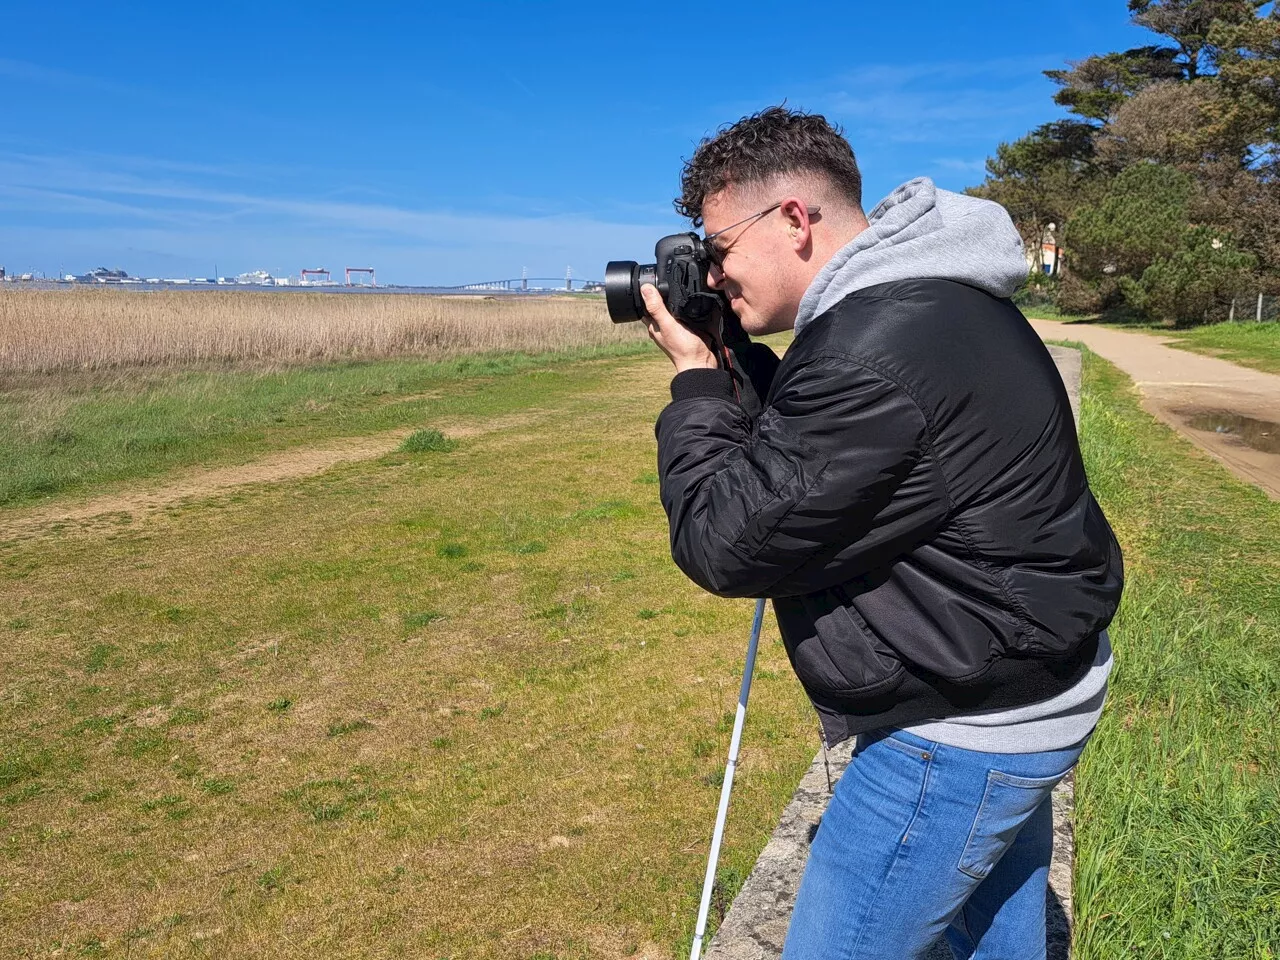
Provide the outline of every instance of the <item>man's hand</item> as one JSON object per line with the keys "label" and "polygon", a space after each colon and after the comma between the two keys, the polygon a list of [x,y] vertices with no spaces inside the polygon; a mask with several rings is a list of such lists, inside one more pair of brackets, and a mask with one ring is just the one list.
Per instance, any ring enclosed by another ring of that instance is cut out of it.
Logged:
{"label": "man's hand", "polygon": [[640,289],[649,317],[644,318],[651,339],[672,360],[677,373],[690,369],[719,367],[714,351],[703,338],[682,324],[671,315],[656,287],[651,284],[644,284]]}

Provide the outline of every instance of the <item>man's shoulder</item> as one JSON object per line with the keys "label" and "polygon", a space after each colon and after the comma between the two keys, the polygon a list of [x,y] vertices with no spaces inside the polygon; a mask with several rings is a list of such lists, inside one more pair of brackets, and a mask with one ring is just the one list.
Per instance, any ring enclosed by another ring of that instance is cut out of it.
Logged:
{"label": "man's shoulder", "polygon": [[929,278],[917,278],[881,283],[854,291],[812,321],[814,327],[825,322],[838,332],[853,336],[875,330],[876,323],[895,323],[894,332],[904,320],[920,327],[969,321],[988,322],[993,318],[1022,317],[1010,301],[996,297],[980,288],[952,280]]}
{"label": "man's shoulder", "polygon": [[988,339],[1018,332],[1015,327],[1028,325],[1016,307],[977,288],[955,281],[936,279],[915,279],[886,282],[855,291],[810,321],[796,337],[786,353],[798,359],[830,353],[843,353],[870,359],[929,350],[932,346],[978,336]]}
{"label": "man's shoulder", "polygon": [[964,390],[975,380],[1000,372],[1043,366],[1045,347],[1015,305],[974,287],[951,280],[915,279],[889,282],[857,290],[809,322],[788,348],[779,374],[785,379],[789,373],[824,357],[848,357],[851,374],[854,368],[875,371],[905,387],[912,393],[938,394]]}

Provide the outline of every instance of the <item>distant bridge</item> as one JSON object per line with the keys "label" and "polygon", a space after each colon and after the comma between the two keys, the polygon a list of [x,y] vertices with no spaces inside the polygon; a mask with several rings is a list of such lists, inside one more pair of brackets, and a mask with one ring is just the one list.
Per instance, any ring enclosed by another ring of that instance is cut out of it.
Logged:
{"label": "distant bridge", "polygon": [[501,292],[536,292],[559,291],[578,292],[603,290],[603,282],[598,280],[587,280],[568,277],[552,278],[521,277],[517,278],[476,282],[454,286],[438,287],[434,289],[474,292],[494,291]]}

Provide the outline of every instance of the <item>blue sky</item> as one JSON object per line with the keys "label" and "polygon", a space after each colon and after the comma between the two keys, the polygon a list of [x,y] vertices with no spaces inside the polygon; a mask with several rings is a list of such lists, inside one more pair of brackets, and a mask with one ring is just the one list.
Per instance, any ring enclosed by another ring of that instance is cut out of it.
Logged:
{"label": "blue sky", "polygon": [[375,266],[381,283],[456,283],[530,275],[600,278],[607,259],[651,259],[654,239],[687,226],[671,209],[682,159],[720,125],[784,99],[843,124],[863,168],[867,208],[901,181],[923,174],[954,190],[981,181],[983,161],[998,144],[1060,114],[1042,70],[1093,54],[1152,41],[1152,35],[1128,25],[1125,0],[1082,0],[1037,6],[1019,2],[824,3],[672,5],[474,2],[462,4],[80,3],[0,5],[0,263],[11,271],[80,272],[102,265],[145,276],[199,276],[257,270],[295,274],[304,267]]}

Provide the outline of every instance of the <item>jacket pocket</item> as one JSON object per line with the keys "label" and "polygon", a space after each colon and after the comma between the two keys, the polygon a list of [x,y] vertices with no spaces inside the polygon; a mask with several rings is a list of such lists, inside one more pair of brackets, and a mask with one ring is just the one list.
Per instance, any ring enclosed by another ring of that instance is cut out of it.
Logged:
{"label": "jacket pocket", "polygon": [[888,691],[901,682],[905,674],[904,666],[891,649],[870,631],[839,590],[830,590],[791,598],[778,598],[774,602],[780,629],[794,669],[802,684],[812,693],[838,697],[865,696]]}

